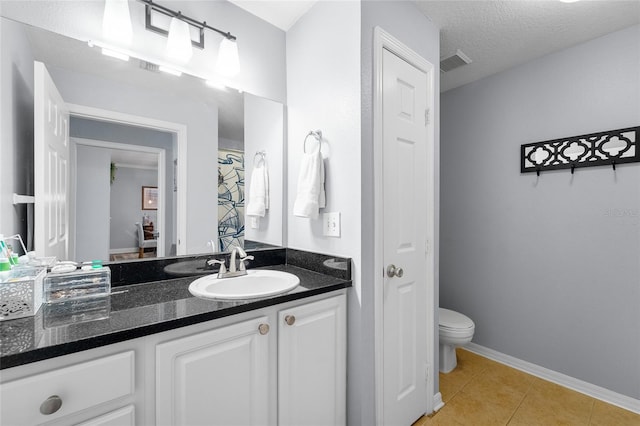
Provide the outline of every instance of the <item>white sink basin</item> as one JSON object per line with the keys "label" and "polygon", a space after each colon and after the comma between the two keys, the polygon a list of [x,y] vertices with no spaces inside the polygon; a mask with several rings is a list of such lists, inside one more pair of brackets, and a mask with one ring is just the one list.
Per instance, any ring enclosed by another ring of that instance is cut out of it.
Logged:
{"label": "white sink basin", "polygon": [[292,274],[286,272],[269,270],[249,270],[247,275],[238,277],[218,279],[216,275],[210,275],[199,278],[192,282],[189,287],[189,291],[195,296],[204,298],[233,300],[266,297],[285,293],[297,287],[300,281],[298,277]]}

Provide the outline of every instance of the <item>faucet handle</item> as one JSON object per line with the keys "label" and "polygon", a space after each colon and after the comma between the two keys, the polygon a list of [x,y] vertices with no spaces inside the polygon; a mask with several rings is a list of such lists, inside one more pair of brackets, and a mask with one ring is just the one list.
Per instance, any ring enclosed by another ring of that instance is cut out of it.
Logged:
{"label": "faucet handle", "polygon": [[247,260],[254,260],[254,256],[252,255],[247,255],[249,256],[242,257],[239,262],[239,270],[242,271],[246,270],[246,267],[244,261]]}
{"label": "faucet handle", "polygon": [[219,274],[223,274],[227,272],[226,271],[225,260],[211,259],[207,261],[207,264],[211,266],[217,264],[221,265],[220,266],[219,270]]}

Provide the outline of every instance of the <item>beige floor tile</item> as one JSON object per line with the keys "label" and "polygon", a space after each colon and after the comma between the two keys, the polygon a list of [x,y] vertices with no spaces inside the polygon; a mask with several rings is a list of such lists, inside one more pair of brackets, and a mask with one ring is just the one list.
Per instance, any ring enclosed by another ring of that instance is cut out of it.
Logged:
{"label": "beige floor tile", "polygon": [[636,426],[640,425],[640,415],[623,409],[603,402],[596,399],[593,409],[591,417],[590,425],[597,426]]}
{"label": "beige floor tile", "polygon": [[438,425],[448,426],[451,425],[487,426],[498,425],[505,425],[513,413],[513,409],[504,407],[498,404],[494,404],[487,398],[478,397],[474,395],[468,395],[463,393],[459,393],[437,413],[426,421],[425,426]]}
{"label": "beige floor tile", "polygon": [[524,425],[528,426],[541,425],[547,426],[558,425],[588,425],[594,400],[587,396],[555,384],[540,379],[534,378],[530,389],[510,421],[508,425]]}
{"label": "beige floor tile", "polygon": [[498,363],[494,362],[465,350],[461,349],[457,349],[457,355],[458,365],[452,372],[444,374],[445,373],[439,373],[440,387],[440,391],[445,403],[450,400],[458,392],[474,377],[481,373],[488,368]]}
{"label": "beige floor tile", "polygon": [[478,398],[487,398],[493,403],[508,409],[513,413],[522,401],[525,395],[531,386],[532,376],[503,365],[491,366],[475,377],[463,387],[462,392],[465,394],[472,395]]}

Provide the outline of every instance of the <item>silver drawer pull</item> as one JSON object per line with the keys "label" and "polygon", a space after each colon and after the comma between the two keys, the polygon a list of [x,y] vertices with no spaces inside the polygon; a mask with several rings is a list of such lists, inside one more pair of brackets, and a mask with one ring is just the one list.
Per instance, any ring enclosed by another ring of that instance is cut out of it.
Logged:
{"label": "silver drawer pull", "polygon": [[56,412],[61,408],[62,404],[62,399],[57,395],[52,395],[43,402],[40,406],[40,413],[44,415],[50,415]]}
{"label": "silver drawer pull", "polygon": [[294,315],[287,315],[286,317],[285,315],[285,320],[286,324],[291,326],[292,325],[294,324],[296,319]]}
{"label": "silver drawer pull", "polygon": [[258,328],[260,334],[262,335],[266,335],[269,331],[270,328],[268,324],[266,324],[262,323],[264,324],[260,324]]}

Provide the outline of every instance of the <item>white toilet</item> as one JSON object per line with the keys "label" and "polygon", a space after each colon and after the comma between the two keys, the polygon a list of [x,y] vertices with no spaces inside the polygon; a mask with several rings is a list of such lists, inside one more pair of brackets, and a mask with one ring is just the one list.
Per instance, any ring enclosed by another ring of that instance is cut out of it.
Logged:
{"label": "white toilet", "polygon": [[443,308],[439,308],[439,356],[440,372],[447,373],[451,372],[457,366],[457,361],[455,348],[459,346],[463,346],[471,341],[475,330],[475,324],[470,318],[458,312]]}

